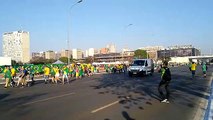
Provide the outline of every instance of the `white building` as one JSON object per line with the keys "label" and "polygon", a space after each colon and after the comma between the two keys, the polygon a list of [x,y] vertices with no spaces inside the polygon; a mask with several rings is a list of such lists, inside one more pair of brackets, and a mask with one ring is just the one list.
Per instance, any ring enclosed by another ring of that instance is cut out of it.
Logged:
{"label": "white building", "polygon": [[110,44],[105,47],[109,49],[109,53],[116,53],[116,46],[114,44]]}
{"label": "white building", "polygon": [[72,51],[73,59],[81,59],[83,56],[83,51],[80,49],[73,49]]}
{"label": "white building", "polygon": [[11,57],[0,57],[0,66],[9,65],[13,64],[11,63],[12,61],[11,62]]}
{"label": "white building", "polygon": [[8,32],[3,34],[3,56],[6,57],[11,57],[13,61],[14,60],[18,62],[21,62],[26,63],[30,61],[30,39],[29,32],[23,31],[16,31],[12,32]]}
{"label": "white building", "polygon": [[45,59],[56,59],[56,53],[54,51],[50,50],[48,51],[46,51],[45,54]]}
{"label": "white building", "polygon": [[95,49],[94,48],[90,48],[87,50],[86,51],[85,57],[93,56],[91,57],[93,57],[95,53]]}

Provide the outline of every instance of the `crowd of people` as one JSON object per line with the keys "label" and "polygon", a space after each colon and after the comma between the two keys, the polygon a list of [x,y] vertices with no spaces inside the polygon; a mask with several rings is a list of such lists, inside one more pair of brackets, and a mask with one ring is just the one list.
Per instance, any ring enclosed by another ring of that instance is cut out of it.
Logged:
{"label": "crowd of people", "polygon": [[[4,87],[6,88],[10,86],[13,87],[21,87],[34,85],[35,82],[34,77],[37,76],[43,76],[44,82],[45,84],[50,83],[56,84],[61,83],[61,84],[70,83],[71,78],[80,79],[85,76],[87,76],[89,77],[95,73],[97,73],[101,70],[109,73],[113,73],[120,72],[118,73],[125,72],[126,70],[126,66],[121,64],[113,65],[105,65],[100,66],[98,65],[84,64],[80,64],[60,65],[55,65],[51,64],[53,65],[44,65],[42,66],[42,70],[38,71],[35,66],[31,65],[26,67],[27,66],[20,66],[17,68],[16,68],[12,66],[5,66],[4,71],[3,70],[5,81],[5,85]],[[15,80],[15,79],[18,79],[16,83]]]}

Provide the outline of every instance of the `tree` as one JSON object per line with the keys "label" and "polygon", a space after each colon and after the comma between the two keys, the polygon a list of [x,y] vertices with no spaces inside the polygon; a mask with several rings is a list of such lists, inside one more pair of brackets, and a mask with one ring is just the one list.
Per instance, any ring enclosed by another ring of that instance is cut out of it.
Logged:
{"label": "tree", "polygon": [[141,59],[147,58],[147,52],[145,50],[137,49],[139,50],[135,50],[134,53],[134,58]]}
{"label": "tree", "polygon": [[45,59],[42,57],[33,57],[30,61],[31,64],[45,64],[46,63],[46,59]]}
{"label": "tree", "polygon": [[68,58],[66,57],[60,57],[59,60],[65,63],[68,63]]}
{"label": "tree", "polygon": [[45,61],[46,65],[48,63],[52,63],[56,61],[55,59],[46,59]]}
{"label": "tree", "polygon": [[92,63],[94,60],[94,58],[90,56],[84,59],[86,60],[83,62],[88,63]]}
{"label": "tree", "polygon": [[12,66],[17,65],[17,62],[14,60],[11,61]]}

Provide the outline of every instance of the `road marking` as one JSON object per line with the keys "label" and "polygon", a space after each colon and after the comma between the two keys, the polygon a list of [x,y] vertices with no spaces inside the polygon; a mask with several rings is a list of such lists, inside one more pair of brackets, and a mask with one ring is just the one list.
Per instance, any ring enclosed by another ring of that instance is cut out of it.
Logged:
{"label": "road marking", "polygon": [[99,111],[114,105],[120,102],[118,101],[120,100],[118,100],[114,102],[99,108],[92,111],[91,112],[91,113],[95,113]]}
{"label": "road marking", "polygon": [[48,98],[35,101],[29,102],[21,105],[28,105],[40,102],[42,102],[54,99],[59,98],[66,96],[72,95],[76,93],[71,92],[73,93],[70,93],[61,95]]}

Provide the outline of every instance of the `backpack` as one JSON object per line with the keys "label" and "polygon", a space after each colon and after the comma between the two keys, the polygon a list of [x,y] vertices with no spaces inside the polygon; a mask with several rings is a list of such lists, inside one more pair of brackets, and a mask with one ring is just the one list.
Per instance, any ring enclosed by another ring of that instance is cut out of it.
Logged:
{"label": "backpack", "polygon": [[165,71],[162,76],[162,79],[168,81],[172,80],[171,79],[171,73],[169,69],[170,68],[165,68],[164,67]]}

